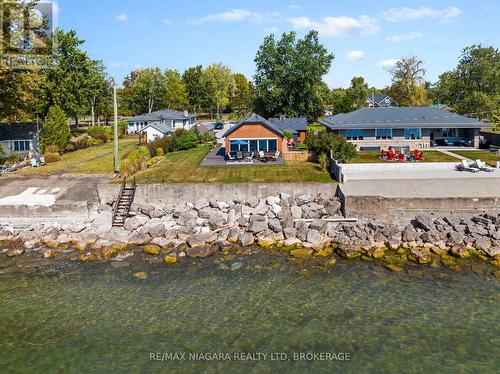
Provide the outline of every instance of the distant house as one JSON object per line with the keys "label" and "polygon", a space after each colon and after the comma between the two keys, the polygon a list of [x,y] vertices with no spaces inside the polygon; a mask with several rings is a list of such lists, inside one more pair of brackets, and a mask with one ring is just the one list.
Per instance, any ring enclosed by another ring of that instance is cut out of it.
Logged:
{"label": "distant house", "polygon": [[157,111],[140,115],[126,119],[128,123],[127,129],[128,133],[136,133],[143,130],[149,125],[155,123],[158,127],[162,126],[163,129],[169,128],[170,130],[183,129],[190,129],[196,122],[197,117],[195,114],[191,114],[186,111],[180,111],[167,109]]}
{"label": "distant house", "polygon": [[367,100],[366,100],[368,108],[369,107],[388,107],[393,106],[396,104],[395,103],[391,97],[387,95],[383,94],[371,94],[367,96]]}
{"label": "distant house", "polygon": [[451,110],[450,106],[446,104],[433,104],[432,107],[437,109],[445,111],[450,112]]}
{"label": "distant house", "polygon": [[477,148],[479,147],[479,129],[489,126],[482,122],[450,112],[446,112],[432,107],[395,107],[375,108],[362,108],[352,112],[339,114],[324,119],[319,121],[326,126],[327,130],[345,138],[355,144],[358,148],[369,147],[409,146],[413,148],[428,148],[435,144],[444,145],[451,143],[464,144],[469,144]]}
{"label": "distant house", "polygon": [[29,152],[31,150],[37,150],[39,142],[39,136],[42,126],[35,123],[24,123],[16,122],[18,123],[0,124],[0,145],[4,156],[8,156],[12,154],[21,154]]}
{"label": "distant house", "polygon": [[308,127],[307,119],[303,117],[295,118],[288,118],[284,116],[280,116],[279,118],[269,118],[268,120],[283,131],[287,130],[291,132],[295,142],[304,142],[307,131],[307,125]]}
{"label": "distant house", "polygon": [[256,152],[262,151],[267,152],[283,152],[287,147],[287,141],[281,128],[274,123],[254,113],[247,118],[239,122],[224,133],[225,143],[225,148],[226,154],[233,151]]}

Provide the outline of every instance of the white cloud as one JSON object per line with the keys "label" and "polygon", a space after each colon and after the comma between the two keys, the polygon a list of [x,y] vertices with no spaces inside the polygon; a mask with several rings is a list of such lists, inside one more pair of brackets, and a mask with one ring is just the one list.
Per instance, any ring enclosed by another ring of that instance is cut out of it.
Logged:
{"label": "white cloud", "polygon": [[218,13],[206,16],[192,22],[194,24],[203,24],[209,22],[234,22],[249,21],[257,23],[272,21],[276,19],[281,17],[281,14],[277,12],[267,12],[263,13],[259,12],[254,12],[244,9],[233,9],[226,12]]}
{"label": "white cloud", "polygon": [[299,7],[299,6],[295,4],[292,4],[288,5],[288,8],[293,9],[298,9]]}
{"label": "white cloud", "polygon": [[365,56],[365,52],[360,50],[353,50],[349,52],[348,52],[346,56],[348,60],[353,60],[351,61],[363,59]]}
{"label": "white cloud", "polygon": [[417,39],[422,37],[423,35],[422,33],[418,32],[409,32],[405,34],[396,35],[386,38],[386,40],[390,42],[397,43],[405,41]]}
{"label": "white cloud", "polygon": [[405,7],[403,8],[391,8],[387,10],[382,12],[382,17],[386,20],[390,22],[399,22],[415,20],[424,18],[437,19],[442,23],[447,22],[461,14],[461,10],[456,7],[451,7],[440,9],[434,9],[430,7],[413,8]]}
{"label": "white cloud", "polygon": [[118,15],[117,14],[116,19],[120,21],[125,22],[128,20],[128,15],[126,13],[122,13]]}
{"label": "white cloud", "polygon": [[268,33],[277,33],[279,31],[277,27],[276,26],[272,26],[274,27],[266,28],[264,31]]}
{"label": "white cloud", "polygon": [[374,19],[365,15],[363,15],[358,18],[354,18],[345,16],[337,17],[325,17],[320,21],[314,21],[306,17],[289,18],[288,21],[297,29],[314,29],[320,32],[323,36],[340,38],[346,36],[368,36],[377,34],[381,28],[376,23]]}
{"label": "white cloud", "polygon": [[398,59],[387,59],[379,61],[377,65],[382,68],[383,68],[387,69],[392,67],[396,65],[396,63],[400,60]]}

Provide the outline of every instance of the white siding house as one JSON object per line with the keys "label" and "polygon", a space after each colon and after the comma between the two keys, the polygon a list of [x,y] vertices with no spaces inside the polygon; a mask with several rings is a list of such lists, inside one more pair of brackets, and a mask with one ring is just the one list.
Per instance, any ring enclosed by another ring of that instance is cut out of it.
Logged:
{"label": "white siding house", "polygon": [[183,112],[169,109],[164,109],[159,111],[143,114],[127,119],[128,125],[128,133],[136,133],[143,130],[149,125],[153,123],[170,127],[172,129],[189,129],[196,124],[196,120],[197,118],[195,114],[191,114],[186,111]]}
{"label": "white siding house", "polygon": [[38,146],[39,130],[42,126],[38,125],[35,123],[12,123],[10,124],[0,124],[0,156],[4,156],[7,157],[12,154],[22,154],[27,153],[31,150],[37,150]]}

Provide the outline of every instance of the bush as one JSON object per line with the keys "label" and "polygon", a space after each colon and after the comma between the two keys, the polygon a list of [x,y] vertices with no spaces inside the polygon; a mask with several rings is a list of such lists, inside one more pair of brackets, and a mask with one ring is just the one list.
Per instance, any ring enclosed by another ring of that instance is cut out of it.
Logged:
{"label": "bush", "polygon": [[100,139],[96,139],[92,138],[88,140],[88,145],[90,146],[103,144],[103,141]]}
{"label": "bush", "polygon": [[355,145],[332,133],[321,132],[317,134],[310,131],[307,135],[305,142],[309,149],[320,155],[323,153],[326,155],[331,151],[332,157],[340,163],[344,163],[356,157],[357,153]]}
{"label": "bush", "polygon": [[74,144],[72,144],[71,142],[67,144],[65,148],[66,153],[67,152],[70,152],[75,150],[75,148]]}
{"label": "bush", "polygon": [[303,142],[304,143],[298,143],[297,148],[298,149],[303,150],[307,150],[308,148],[307,144]]}
{"label": "bush", "polygon": [[134,149],[127,154],[122,161],[120,165],[120,175],[127,177],[147,168],[148,161],[151,157],[148,148],[144,146],[141,146],[135,149]]}
{"label": "bush", "polygon": [[191,129],[191,130],[183,132],[179,137],[175,139],[174,144],[175,151],[176,150],[184,150],[196,147],[199,143],[199,134],[196,128]]}
{"label": "bush", "polygon": [[161,147],[157,147],[155,152],[156,154],[156,156],[161,157],[165,156],[164,155],[164,151]]}
{"label": "bush", "polygon": [[155,157],[157,154],[157,148],[161,148],[165,154],[174,150],[173,145],[173,138],[170,136],[166,136],[164,137],[155,139],[154,141],[147,143],[146,147],[149,151],[151,157]]}
{"label": "bush", "polygon": [[59,153],[55,152],[48,152],[48,151],[44,153],[44,155],[45,161],[48,163],[55,162],[61,160],[61,156]]}
{"label": "bush", "polygon": [[128,124],[127,122],[123,120],[119,120],[118,123],[118,132],[119,138],[121,138],[127,134]]}
{"label": "bush", "polygon": [[95,139],[99,139],[102,134],[107,134],[107,127],[103,126],[90,126],[87,131],[88,135]]}
{"label": "bush", "polygon": [[289,130],[284,130],[283,133],[286,139],[289,140],[293,137],[293,135],[291,131]]}
{"label": "bush", "polygon": [[6,159],[8,163],[14,163],[18,161],[19,161],[20,158],[19,158],[18,154],[14,153],[12,153],[6,158],[8,159]]}
{"label": "bush", "polygon": [[51,153],[58,153],[59,155],[60,151],[60,150],[58,146],[56,145],[51,145],[46,148],[46,152]]}
{"label": "bush", "polygon": [[103,133],[101,134],[99,134],[97,138],[98,139],[102,140],[103,143],[106,143],[108,141],[108,137],[107,134]]}
{"label": "bush", "polygon": [[42,152],[45,152],[48,146],[53,145],[57,145],[61,149],[65,149],[66,146],[71,136],[71,130],[67,123],[67,117],[63,110],[57,106],[51,106],[48,112],[40,141],[40,147]]}
{"label": "bush", "polygon": [[80,136],[78,137],[74,137],[70,139],[70,143],[73,144],[75,150],[87,148],[89,144],[88,143],[88,138],[85,136]]}
{"label": "bush", "polygon": [[318,162],[323,170],[327,170],[328,164],[328,158],[326,154],[327,153],[320,153],[318,157]]}

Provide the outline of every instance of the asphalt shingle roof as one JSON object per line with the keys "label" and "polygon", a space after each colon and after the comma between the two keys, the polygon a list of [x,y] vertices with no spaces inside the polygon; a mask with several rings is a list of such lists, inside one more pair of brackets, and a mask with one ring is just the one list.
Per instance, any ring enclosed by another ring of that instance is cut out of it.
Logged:
{"label": "asphalt shingle roof", "polygon": [[196,117],[196,115],[189,112],[187,118],[184,114],[184,112],[170,109],[163,109],[158,111],[147,113],[132,117],[126,120],[129,122],[144,121],[149,121],[172,120],[179,120],[189,118]]}
{"label": "asphalt shingle roof", "polygon": [[224,133],[223,137],[227,136],[233,132],[238,128],[245,124],[259,123],[263,124],[271,129],[275,132],[282,136],[284,136],[284,135],[281,129],[277,126],[256,113],[252,113],[250,116],[243,120],[239,122],[234,126],[229,129]]}
{"label": "asphalt shingle roof", "polygon": [[[37,132],[37,123],[12,123],[10,124],[0,124],[0,141],[9,140],[28,140],[32,139],[36,136]],[[41,129],[43,125],[38,125],[38,128]]]}
{"label": "asphalt shingle roof", "polygon": [[307,130],[307,119],[303,117],[296,118],[286,118],[282,119],[278,118],[269,118],[270,122],[282,130],[282,131],[289,130],[293,132],[303,131]]}
{"label": "asphalt shingle roof", "polygon": [[488,127],[483,122],[453,113],[444,111],[431,107],[367,107],[348,113],[338,114],[319,121],[331,129],[347,129],[360,128],[364,129],[385,128],[410,128],[414,127],[427,128],[477,128]]}
{"label": "asphalt shingle roof", "polygon": [[169,133],[173,131],[171,124],[165,124],[158,122],[154,122],[149,124],[140,130],[140,131],[144,131],[146,129],[150,127],[153,127],[165,134]]}

